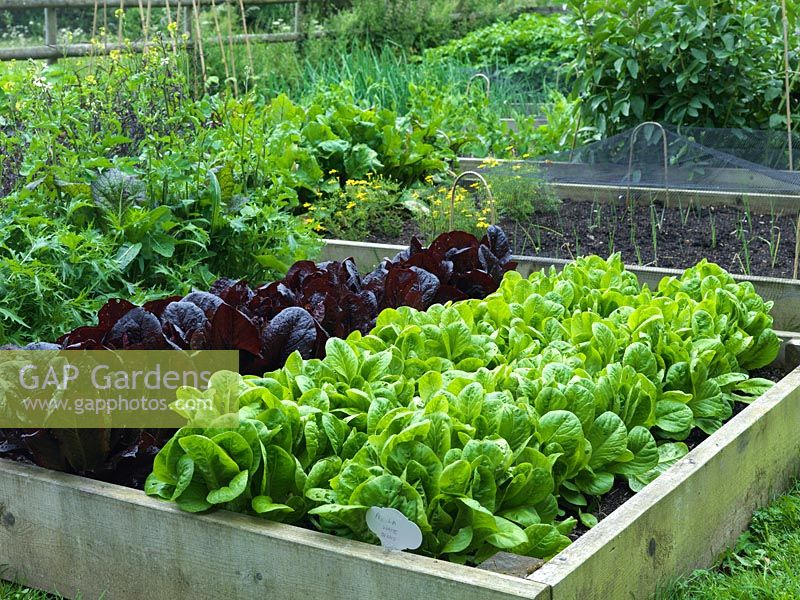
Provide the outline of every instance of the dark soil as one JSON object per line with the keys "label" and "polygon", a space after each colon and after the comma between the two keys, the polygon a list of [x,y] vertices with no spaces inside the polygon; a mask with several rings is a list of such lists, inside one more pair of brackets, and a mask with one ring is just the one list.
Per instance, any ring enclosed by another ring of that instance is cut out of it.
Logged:
{"label": "dark soil", "polygon": [[[526,223],[502,216],[498,223],[510,238],[516,254],[571,259],[581,255],[596,254],[604,257],[619,251],[626,264],[653,266],[669,268],[688,268],[706,257],[732,273],[776,277],[792,277],[795,247],[795,217],[787,213],[751,210],[734,207],[665,207],[658,204],[628,206],[623,199],[614,204],[564,200],[555,212],[536,212]],[[413,222],[408,222],[400,236],[390,239],[371,236],[365,241],[406,245],[410,236],[420,232]]]}

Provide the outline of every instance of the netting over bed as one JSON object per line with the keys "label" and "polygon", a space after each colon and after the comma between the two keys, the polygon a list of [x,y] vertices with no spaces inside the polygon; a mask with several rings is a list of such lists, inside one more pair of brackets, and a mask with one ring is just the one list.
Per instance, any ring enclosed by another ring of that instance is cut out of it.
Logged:
{"label": "netting over bed", "polygon": [[[550,182],[691,190],[706,190],[761,194],[800,195],[800,171],[789,170],[789,153],[786,133],[781,131],[685,128],[678,128],[647,123],[612,137],[541,158],[536,169]],[[792,138],[792,156],[795,168],[800,168],[800,134]],[[526,170],[517,165],[496,167],[495,173],[512,169],[523,176]]]}

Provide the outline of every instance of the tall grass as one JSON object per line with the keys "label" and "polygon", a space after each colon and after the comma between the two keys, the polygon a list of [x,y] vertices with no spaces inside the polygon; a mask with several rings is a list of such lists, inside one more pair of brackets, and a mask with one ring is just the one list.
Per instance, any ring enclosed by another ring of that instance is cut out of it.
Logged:
{"label": "tall grass", "polygon": [[[294,44],[275,44],[254,49],[255,79],[259,89],[269,95],[284,93],[299,100],[306,99],[335,85],[344,84],[355,99],[405,113],[409,107],[413,86],[443,89],[463,94],[470,79],[479,70],[454,60],[428,61],[410,55],[401,49],[389,47],[375,49],[356,44],[349,45],[335,40],[318,40],[308,43],[304,53],[299,53]],[[509,78],[493,77],[489,98],[491,108],[510,116],[512,110],[518,110],[521,104],[538,104],[546,101],[547,93],[544,81],[531,81],[521,77]],[[220,53],[211,48],[207,50],[210,65]],[[483,86],[473,85],[473,94],[483,93]]]}

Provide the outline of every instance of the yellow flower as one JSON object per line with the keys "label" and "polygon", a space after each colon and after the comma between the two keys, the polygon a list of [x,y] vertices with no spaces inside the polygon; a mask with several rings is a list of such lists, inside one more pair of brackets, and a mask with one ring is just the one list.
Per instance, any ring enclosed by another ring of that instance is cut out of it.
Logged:
{"label": "yellow flower", "polygon": [[123,16],[124,12],[123,8],[117,8],[114,13],[115,17],[119,18]]}
{"label": "yellow flower", "polygon": [[307,202],[303,204],[304,209],[305,208],[309,208],[313,205],[311,203]]}
{"label": "yellow flower", "polygon": [[117,62],[119,61],[121,56],[121,52],[120,51],[115,49],[116,50],[112,50],[109,54],[109,56],[113,62]]}
{"label": "yellow flower", "polygon": [[3,82],[2,87],[3,91],[9,93],[14,90],[16,86],[16,82],[10,80],[8,81]]}
{"label": "yellow flower", "polygon": [[177,21],[171,21],[167,26],[168,31],[172,34],[176,33],[178,28],[178,24]]}
{"label": "yellow flower", "polygon": [[433,184],[433,180],[434,182],[432,175],[427,175],[424,180],[425,180],[425,182],[429,184]]}
{"label": "yellow flower", "polygon": [[319,232],[324,230],[324,228],[321,223],[317,223],[313,228],[315,231]]}
{"label": "yellow flower", "polygon": [[85,76],[84,80],[87,85],[92,86],[97,85],[97,81],[93,74],[89,74]]}
{"label": "yellow flower", "polygon": [[356,202],[351,201],[346,205],[346,209],[349,210],[355,208],[356,204]]}
{"label": "yellow flower", "polygon": [[335,169],[330,169],[329,171],[329,175],[334,175],[338,173],[339,172]]}

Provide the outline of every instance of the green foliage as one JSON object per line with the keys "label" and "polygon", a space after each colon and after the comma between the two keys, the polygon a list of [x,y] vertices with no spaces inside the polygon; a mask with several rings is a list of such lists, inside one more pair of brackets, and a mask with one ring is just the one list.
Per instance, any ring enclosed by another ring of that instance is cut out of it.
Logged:
{"label": "green foliage", "polygon": [[571,0],[572,15],[570,26],[574,34],[571,40],[578,52],[574,67],[579,75],[573,91],[583,100],[582,108],[585,121],[594,124],[602,134],[609,135],[647,120],[707,127],[757,128],[782,124],[783,50],[780,4],[750,0],[694,0],[678,3],[667,0],[602,1],[598,0]]}
{"label": "green foliage", "polygon": [[569,30],[560,16],[552,15],[525,14],[513,21],[496,23],[470,33],[459,39],[453,40],[444,45],[427,50],[424,56],[426,61],[454,60],[473,67],[495,69],[507,75],[517,75],[540,79],[554,86],[558,80],[566,85],[565,77],[558,77],[564,66],[575,58],[576,48],[568,42]]}
{"label": "green foliage", "polygon": [[424,239],[432,240],[439,234],[452,230],[465,231],[479,238],[483,236],[490,225],[491,213],[488,197],[476,182],[468,186],[458,185],[453,194],[452,185],[437,184],[432,179],[429,186],[415,189],[409,193],[405,205],[413,214]]}
{"label": "green foliage", "polygon": [[330,27],[339,36],[349,40],[356,39],[380,47],[390,44],[411,50],[419,50],[432,46],[452,37],[465,33],[479,23],[485,22],[493,16],[502,14],[502,9],[494,2],[486,0],[353,0],[349,8],[334,16],[329,23]]}
{"label": "green foliage", "polygon": [[[303,215],[302,204],[328,194],[339,194],[345,181],[376,173],[392,185],[409,184],[444,170],[452,152],[434,128],[417,118],[400,116],[391,110],[361,106],[336,88],[321,92],[302,107],[283,96],[267,99],[253,92],[236,99],[223,94],[192,100],[179,55],[154,47],[140,57],[112,57],[89,70],[78,63],[11,69],[0,76],[0,189],[3,205],[0,249],[0,344],[55,339],[67,330],[86,323],[109,296],[122,296],[137,301],[207,287],[220,275],[261,282],[278,276],[280,267],[313,254],[318,247],[312,218]],[[338,182],[323,175],[336,170]]]}
{"label": "green foliage", "polygon": [[796,484],[791,490],[768,507],[755,513],[750,527],[726,553],[720,564],[713,570],[695,572],[690,576],[657,595],[658,599],[729,600],[744,598],[757,598],[781,600],[789,600],[800,596],[800,580],[797,575],[800,570],[800,486]]}
{"label": "green foliage", "polygon": [[404,224],[408,219],[409,213],[403,202],[403,193],[397,183],[383,178],[373,178],[368,174],[366,179],[346,180],[344,188],[339,188],[333,193],[320,197],[318,201],[304,205],[317,223],[315,227],[325,232],[326,236],[338,239],[363,240],[372,234],[384,237],[396,237],[400,235]]}
{"label": "green foliage", "polygon": [[497,210],[500,215],[508,217],[522,223],[529,223],[536,212],[542,213],[555,212],[562,201],[543,178],[537,168],[521,164],[513,165],[509,168],[499,169],[494,162],[490,162],[484,174],[491,188],[497,203]]}
{"label": "green foliage", "polygon": [[[731,416],[734,399],[748,402],[770,387],[772,382],[749,378],[744,368],[765,365],[777,356],[778,347],[767,304],[746,284],[738,284],[718,266],[703,261],[680,278],[665,278],[656,292],[643,288],[615,254],[607,261],[593,255],[566,265],[562,272],[536,272],[527,279],[510,271],[496,293],[484,299],[434,306],[424,313],[407,307],[382,311],[371,334],[329,339],[326,358],[303,361],[295,352],[282,369],[255,378],[220,372],[212,378],[213,397],[238,398],[238,427],[182,428],[157,457],[145,491],[194,512],[220,507],[288,522],[308,522],[323,531],[374,543],[364,518],[370,506],[394,507],[419,526],[423,535],[422,553],[458,562],[479,563],[500,550],[546,558],[564,548],[576,519],[557,520],[565,509],[590,515],[592,499],[609,492],[618,476],[638,490],[686,452],[682,442],[696,426],[710,433]],[[184,388],[185,397],[210,393]],[[231,413],[227,404],[217,414]]]}

